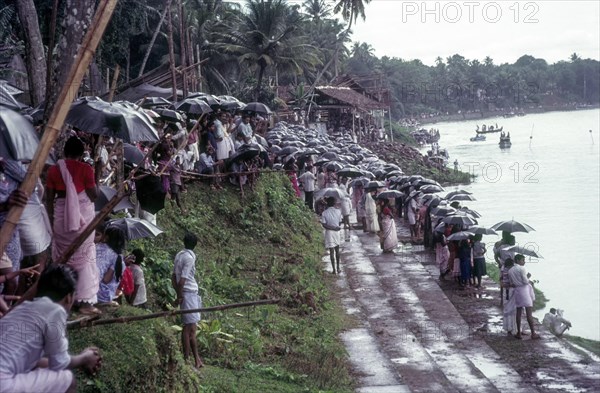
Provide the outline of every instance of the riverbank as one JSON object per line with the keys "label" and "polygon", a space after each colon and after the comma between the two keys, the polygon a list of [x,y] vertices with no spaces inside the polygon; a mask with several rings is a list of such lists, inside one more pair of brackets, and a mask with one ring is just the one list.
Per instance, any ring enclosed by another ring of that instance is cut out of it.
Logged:
{"label": "riverbank", "polygon": [[[596,359],[571,345],[567,341],[554,337],[536,322],[536,327],[542,336],[542,340],[532,340],[527,336],[520,341],[502,332],[502,311],[499,305],[499,286],[488,278],[484,278],[483,287],[462,289],[451,279],[440,280],[433,253],[419,245],[411,245],[408,227],[399,219],[397,225],[401,244],[394,254],[382,254],[377,236],[357,230],[350,231],[350,242],[343,244],[342,260],[343,274],[334,278],[339,294],[348,313],[360,322],[342,335],[359,385],[357,392],[385,391],[396,392],[552,392],[573,392],[596,391],[599,381],[600,365]],[[322,261],[323,271],[329,269],[328,260],[325,256]]]}
{"label": "riverbank", "polygon": [[[506,114],[512,112],[509,110],[498,110],[496,111],[477,111],[446,115],[434,116],[419,118],[418,121],[421,125],[438,123],[443,122],[454,122],[463,121],[482,120],[492,118],[502,117]],[[524,108],[520,109],[513,114],[515,115],[519,112],[526,114],[534,114],[554,112],[567,112],[580,110],[595,109],[600,107],[600,105],[581,106],[571,105],[565,105],[563,106],[547,106]]]}

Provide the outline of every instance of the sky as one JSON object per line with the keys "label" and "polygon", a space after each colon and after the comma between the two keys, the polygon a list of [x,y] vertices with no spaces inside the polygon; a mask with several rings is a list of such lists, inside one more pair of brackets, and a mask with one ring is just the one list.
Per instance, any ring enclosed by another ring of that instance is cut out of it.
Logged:
{"label": "sky", "polygon": [[595,0],[583,1],[554,0],[540,1],[520,1],[510,0],[488,1],[422,1],[372,0],[365,8],[366,20],[358,19],[353,28],[352,41],[367,42],[372,46],[377,57],[388,56],[407,60],[418,59],[428,65],[433,65],[438,55],[444,59],[455,54],[459,54],[470,60],[477,59],[481,61],[487,56],[491,57],[495,64],[512,63],[525,54],[544,59],[550,64],[563,60],[567,61],[572,53],[577,53],[580,57],[600,60],[600,1]]}

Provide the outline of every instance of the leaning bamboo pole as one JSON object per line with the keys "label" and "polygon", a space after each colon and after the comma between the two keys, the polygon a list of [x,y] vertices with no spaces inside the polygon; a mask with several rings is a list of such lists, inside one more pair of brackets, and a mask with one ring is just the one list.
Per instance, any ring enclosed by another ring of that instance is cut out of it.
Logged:
{"label": "leaning bamboo pole", "polygon": [[119,323],[125,323],[171,316],[201,312],[211,312],[220,311],[237,308],[248,307],[263,305],[276,304],[280,303],[280,299],[265,299],[267,300],[262,300],[239,303],[228,304],[217,306],[185,310],[173,310],[137,316],[130,316],[106,319],[79,319],[67,324],[67,328],[72,329]]}
{"label": "leaning bamboo pole", "polygon": [[[100,0],[95,16],[84,38],[74,62],[69,72],[67,80],[61,90],[33,160],[29,166],[26,176],[19,189],[29,198],[37,183],[38,178],[44,167],[50,151],[59,135],[72,102],[99,43],[116,6],[118,0]],[[22,214],[24,207],[14,206],[9,210],[5,222],[0,229],[0,255],[3,253]]]}

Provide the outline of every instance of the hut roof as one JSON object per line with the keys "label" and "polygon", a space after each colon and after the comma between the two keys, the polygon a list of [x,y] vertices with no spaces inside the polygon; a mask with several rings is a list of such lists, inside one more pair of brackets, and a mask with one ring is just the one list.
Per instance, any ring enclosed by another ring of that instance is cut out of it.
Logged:
{"label": "hut roof", "polygon": [[351,106],[361,109],[370,110],[385,109],[388,107],[383,103],[374,100],[361,94],[349,87],[337,86],[318,86],[315,90],[319,93],[336,100],[350,105]]}

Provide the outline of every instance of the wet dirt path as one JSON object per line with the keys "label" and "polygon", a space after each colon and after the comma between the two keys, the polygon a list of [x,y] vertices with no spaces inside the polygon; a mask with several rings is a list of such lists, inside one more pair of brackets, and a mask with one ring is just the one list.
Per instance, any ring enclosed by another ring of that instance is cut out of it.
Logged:
{"label": "wet dirt path", "polygon": [[[361,326],[349,330],[342,335],[359,382],[358,393],[440,392],[573,392],[600,391],[600,363],[575,350],[568,343],[542,331],[543,339],[538,341],[524,340],[520,341],[503,334],[501,310],[498,305],[499,289],[492,281],[486,279],[483,290],[459,290],[452,281],[438,281],[439,274],[431,253],[420,246],[412,246],[407,240],[408,230],[402,225],[398,225],[399,238],[404,241],[394,254],[382,254],[377,236],[357,230],[350,231],[350,240],[342,245],[342,273],[336,280],[343,303],[348,313],[355,316]],[[331,269],[328,258],[324,258],[327,271]]]}

